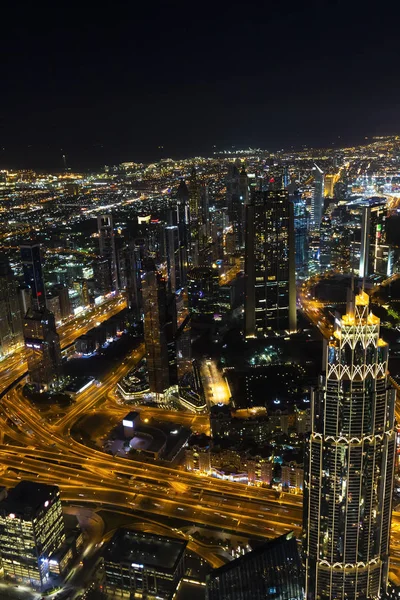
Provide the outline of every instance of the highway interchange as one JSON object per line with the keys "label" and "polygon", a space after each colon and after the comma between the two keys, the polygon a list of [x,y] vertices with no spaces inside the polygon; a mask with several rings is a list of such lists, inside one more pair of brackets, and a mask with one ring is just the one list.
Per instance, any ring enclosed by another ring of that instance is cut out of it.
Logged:
{"label": "highway interchange", "polygon": [[[71,428],[82,416],[100,408],[121,418],[126,408],[118,404],[114,392],[116,384],[143,356],[144,348],[141,343],[119,366],[103,378],[99,386],[93,385],[80,394],[64,415],[50,423],[23,395],[19,380],[26,370],[23,350],[3,361],[0,379],[0,393],[2,397],[0,416],[2,434],[0,441],[0,484],[9,487],[14,486],[21,478],[59,485],[63,501],[75,505],[87,506],[129,514],[143,520],[143,527],[156,532],[171,532],[186,538],[190,548],[215,567],[221,565],[223,561],[215,549],[194,540],[188,531],[193,524],[239,535],[245,539],[274,537],[293,530],[297,536],[301,536],[302,508],[302,497],[253,486],[208,477],[174,468],[115,457],[82,444],[71,436]],[[65,326],[59,331],[63,348],[100,321],[108,318],[126,307],[123,298],[117,297]],[[394,513],[392,535],[392,566],[396,573],[400,572],[400,513]],[[205,426],[205,417],[161,411],[166,418],[198,422],[199,430]],[[144,408],[144,413],[151,416],[155,410]]]}

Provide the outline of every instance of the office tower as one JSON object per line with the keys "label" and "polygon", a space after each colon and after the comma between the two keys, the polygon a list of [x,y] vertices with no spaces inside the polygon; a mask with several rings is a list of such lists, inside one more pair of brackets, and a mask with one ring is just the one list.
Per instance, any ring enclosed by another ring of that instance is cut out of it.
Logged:
{"label": "office tower", "polygon": [[200,184],[197,177],[196,167],[194,165],[191,170],[189,181],[189,202],[190,220],[191,224],[196,223],[199,217],[200,210],[201,204],[201,193]]}
{"label": "office tower", "polygon": [[147,259],[143,265],[142,290],[144,321],[144,335],[150,392],[157,394],[163,394],[170,384],[169,371],[168,343],[166,330],[167,320],[166,308],[167,306],[167,293],[165,280],[157,270],[153,261]]}
{"label": "office tower", "polygon": [[97,221],[99,238],[99,249],[101,258],[108,261],[111,284],[111,288],[116,291],[118,291],[118,272],[116,251],[114,229],[112,215],[101,215],[97,217]]}
{"label": "office tower", "polygon": [[126,266],[127,280],[126,289],[128,309],[136,322],[140,322],[142,317],[142,310],[143,306],[141,284],[141,272],[143,257],[140,247],[134,241],[129,243],[128,247],[126,250]]}
{"label": "office tower", "polygon": [[54,316],[50,311],[46,309],[39,311],[32,308],[28,310],[23,321],[23,332],[27,357],[28,368],[30,383],[39,390],[47,389],[57,384],[62,374],[62,364],[61,351],[59,339],[56,329]]}
{"label": "office tower", "polygon": [[177,382],[181,381],[185,374],[190,373],[192,369],[191,342],[191,320],[188,303],[188,295],[186,289],[180,289],[175,294],[176,318],[176,330],[174,335],[175,341],[176,368],[177,370]]}
{"label": "office tower", "polygon": [[386,204],[386,199],[376,198],[371,198],[366,201],[361,203],[361,241],[359,271],[359,277],[365,277],[377,273],[384,275],[387,273],[389,256],[389,249],[386,245],[386,237],[385,224],[387,211]]}
{"label": "office tower", "polygon": [[61,319],[66,319],[70,317],[72,313],[71,304],[68,291],[68,287],[63,284],[56,284],[53,288],[57,294],[59,298],[61,315]]}
{"label": "office tower", "polygon": [[162,600],[169,600],[173,597],[179,581],[185,572],[185,553],[187,542],[176,538],[170,538],[143,532],[125,529],[117,529],[107,546],[104,553],[105,572],[106,576],[105,588],[108,593],[131,597],[156,598]]}
{"label": "office tower", "polygon": [[95,286],[97,293],[101,295],[105,295],[110,293],[113,285],[111,275],[109,259],[99,257],[94,259],[93,265],[93,274],[94,278]]}
{"label": "office tower", "polygon": [[0,554],[4,571],[7,576],[28,582],[36,586],[43,587],[48,581],[52,555],[58,551],[65,542],[65,529],[59,490],[56,486],[36,483],[28,481],[21,481],[17,486],[9,491],[7,497],[0,502]]}
{"label": "office tower", "polygon": [[245,289],[245,337],[265,336],[271,333],[296,330],[295,252],[293,204],[289,200],[287,192],[283,190],[277,191],[254,191],[246,208]]}
{"label": "office tower", "polygon": [[394,408],[395,398],[394,391],[390,387],[388,373],[388,346],[380,337],[380,320],[369,311],[369,296],[363,292],[349,300],[346,314],[342,318],[336,317],[333,335],[325,342],[324,373],[312,398],[312,430],[306,446],[304,496],[304,544],[307,600],[328,600],[339,598],[348,600],[381,598],[387,587],[394,462],[396,441]]}
{"label": "office tower", "polygon": [[214,314],[217,309],[219,297],[219,274],[218,269],[205,267],[195,267],[188,272],[188,300],[190,309],[192,313],[207,315]]}
{"label": "office tower", "polygon": [[290,178],[289,169],[287,165],[285,165],[283,169],[282,182],[282,187],[285,189],[287,189],[290,183]]}
{"label": "office tower", "polygon": [[18,284],[15,278],[8,261],[5,256],[0,256],[0,357],[4,357],[12,352],[23,344],[22,323],[19,299],[19,295]]}
{"label": "office tower", "polygon": [[313,187],[313,191],[310,210],[311,216],[311,227],[314,229],[319,229],[324,210],[324,174],[318,165],[314,164],[313,171],[314,182]]}
{"label": "office tower", "polygon": [[32,298],[32,307],[36,310],[46,309],[46,303],[45,288],[42,269],[42,264],[40,246],[38,243],[27,243],[20,246],[24,280],[25,284],[30,287]]}
{"label": "office tower", "polygon": [[50,292],[47,292],[46,299],[47,307],[50,312],[54,315],[54,319],[56,324],[60,324],[62,319],[61,314],[60,300],[57,294],[53,294],[50,290]]}
{"label": "office tower", "polygon": [[219,568],[215,569],[207,576],[206,587],[206,600],[264,600],[268,599],[281,600],[303,600],[302,567],[296,540],[291,532],[264,543],[253,550]]}
{"label": "office tower", "polygon": [[168,280],[169,290],[174,293],[186,285],[187,271],[187,247],[184,239],[181,239],[182,226],[180,228],[178,219],[180,215],[178,210],[176,210],[171,206],[168,211],[167,224],[166,228],[167,262]]}
{"label": "office tower", "polygon": [[237,164],[233,164],[228,166],[228,171],[226,179],[227,202],[229,222],[232,228],[235,246],[235,252],[239,252],[243,249],[244,243],[244,206],[248,199],[248,179],[244,166],[240,172]]}
{"label": "office tower", "polygon": [[192,372],[191,338],[191,331],[190,316],[189,314],[179,327],[175,336],[176,352],[177,374],[177,379],[179,383],[185,375]]}
{"label": "office tower", "polygon": [[339,173],[326,173],[324,179],[324,196],[326,197],[333,198],[334,196],[334,188],[339,179]]}
{"label": "office tower", "polygon": [[182,262],[187,265],[190,246],[190,220],[189,197],[189,191],[185,182],[186,181],[181,180],[176,193],[176,207],[177,215],[176,220],[179,231],[179,237],[181,248],[183,249],[185,254],[182,258]]}
{"label": "office tower", "polygon": [[30,288],[25,285],[24,285],[20,287],[19,292],[19,303],[21,315],[21,317],[26,314],[27,310],[32,306],[32,299],[31,292]]}
{"label": "office tower", "polygon": [[295,269],[297,277],[303,277],[307,275],[308,271],[308,260],[309,250],[308,241],[309,219],[309,214],[307,210],[305,202],[298,191],[289,197],[293,204],[294,221],[295,251]]}
{"label": "office tower", "polygon": [[328,216],[324,216],[321,221],[320,234],[320,249],[319,253],[320,265],[321,271],[325,271],[331,267],[332,241],[332,225],[331,220]]}

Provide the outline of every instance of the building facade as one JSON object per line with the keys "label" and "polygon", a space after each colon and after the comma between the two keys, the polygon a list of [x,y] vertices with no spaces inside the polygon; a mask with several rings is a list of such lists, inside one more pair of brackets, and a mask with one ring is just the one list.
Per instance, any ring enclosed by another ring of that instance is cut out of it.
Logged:
{"label": "building facade", "polygon": [[310,209],[311,219],[311,227],[314,229],[319,229],[324,210],[324,174],[322,170],[318,165],[314,164],[313,173],[314,179],[314,183]]}
{"label": "building facade", "polygon": [[265,336],[271,333],[296,330],[295,252],[293,204],[289,201],[288,192],[284,190],[255,191],[246,207],[245,287],[245,334],[246,338]]}
{"label": "building facade", "polygon": [[299,600],[303,600],[302,567],[296,540],[292,532],[267,542],[248,553],[213,571],[207,576],[206,600]]}
{"label": "building facade", "polygon": [[66,537],[59,489],[55,486],[22,481],[8,493],[7,497],[0,502],[0,553],[5,574],[16,579],[21,579],[30,583],[37,587],[42,587],[48,581],[52,557],[64,544]]}
{"label": "building facade", "polygon": [[59,337],[56,331],[55,321],[53,313],[47,310],[40,311],[29,309],[23,321],[23,333],[27,355],[28,370],[30,383],[39,390],[43,389],[47,389],[53,385],[56,385],[62,374],[62,361]]}
{"label": "building facade", "polygon": [[170,538],[137,531],[124,529],[120,529],[115,532],[105,551],[104,558],[106,581],[106,591],[118,595],[126,594],[135,597],[157,598],[161,600],[167,600],[171,599],[185,570],[185,558],[186,542],[175,538]]}
{"label": "building facade", "polygon": [[18,288],[18,284],[11,269],[8,261],[5,257],[1,257],[0,260],[0,357],[6,356],[23,345],[22,323]]}
{"label": "building facade", "polygon": [[304,493],[304,555],[306,567],[306,594],[308,600],[329,600],[333,598],[342,600],[375,599],[381,598],[387,587],[395,446],[396,441],[394,407],[395,397],[388,380],[388,346],[380,337],[380,320],[369,311],[369,296],[363,292],[348,303],[347,314],[335,320],[335,331],[326,345],[324,372],[319,389],[312,396],[312,429],[306,449]]}
{"label": "building facade", "polygon": [[144,337],[146,352],[146,358],[149,377],[149,385],[151,393],[162,394],[170,386],[169,369],[168,343],[166,327],[167,325],[166,318],[166,283],[152,261],[146,261],[144,268],[144,273],[142,279],[142,291],[144,318]]}
{"label": "building facade", "polygon": [[111,285],[112,289],[118,291],[118,271],[116,250],[114,228],[112,215],[101,215],[97,217],[97,221],[99,238],[99,246],[100,256],[104,259],[108,261],[108,267],[110,275]]}
{"label": "building facade", "polygon": [[25,284],[31,289],[32,304],[33,308],[40,310],[46,308],[46,302],[45,287],[42,268],[41,250],[39,243],[27,243],[20,246],[21,254],[21,259]]}

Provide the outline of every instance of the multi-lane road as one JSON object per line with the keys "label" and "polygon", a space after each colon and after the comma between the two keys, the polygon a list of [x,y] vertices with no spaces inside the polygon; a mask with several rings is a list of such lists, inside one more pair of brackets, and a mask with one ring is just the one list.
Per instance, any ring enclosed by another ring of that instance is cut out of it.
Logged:
{"label": "multi-lane road", "polygon": [[[70,436],[71,426],[83,415],[100,406],[112,414],[122,415],[124,408],[117,404],[113,393],[118,380],[143,357],[144,348],[141,344],[116,368],[103,379],[100,386],[92,386],[79,395],[76,401],[58,421],[50,423],[23,396],[18,386],[7,389],[26,369],[22,353],[7,360],[7,369],[0,375],[0,390],[3,394],[0,410],[0,421],[3,437],[0,446],[0,483],[7,486],[15,485],[21,478],[56,484],[61,488],[63,501],[76,504],[94,506],[139,516],[165,531],[169,528],[178,535],[186,536],[193,549],[215,566],[222,560],[207,547],[201,547],[184,531],[185,527],[195,524],[200,526],[234,533],[246,537],[273,537],[292,530],[300,535],[302,516],[302,497],[238,483],[220,480],[173,468],[115,457],[80,443]],[[73,339],[124,307],[124,299],[114,298],[106,304],[65,327],[60,333],[64,345],[68,345]],[[393,566],[400,571],[400,513],[395,513],[393,520]],[[143,414],[153,416],[153,409],[143,408]],[[189,417],[183,414],[182,421]]]}

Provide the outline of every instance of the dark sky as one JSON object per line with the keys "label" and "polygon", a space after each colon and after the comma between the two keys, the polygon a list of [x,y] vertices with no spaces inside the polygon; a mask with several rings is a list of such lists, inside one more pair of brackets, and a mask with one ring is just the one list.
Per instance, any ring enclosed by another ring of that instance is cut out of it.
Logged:
{"label": "dark sky", "polygon": [[179,157],[211,152],[214,144],[219,148],[250,145],[271,149],[303,144],[326,145],[360,141],[364,135],[400,133],[400,47],[397,31],[400,13],[395,2],[322,1],[272,2],[171,1],[162,2],[114,1],[92,3],[80,2],[43,4],[39,2],[19,3],[3,15],[0,39],[0,167],[59,168],[63,149],[72,168],[87,168],[129,160],[154,160],[164,156]]}

